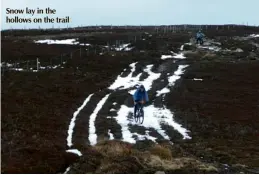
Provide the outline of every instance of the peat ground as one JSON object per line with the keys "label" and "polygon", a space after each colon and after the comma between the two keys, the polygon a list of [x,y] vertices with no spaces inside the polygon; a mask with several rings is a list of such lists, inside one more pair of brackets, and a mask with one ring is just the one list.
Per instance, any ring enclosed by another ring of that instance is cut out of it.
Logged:
{"label": "peat ground", "polygon": [[[90,109],[94,108],[100,99],[105,88],[109,87],[120,73],[132,63],[137,61],[144,65],[151,63],[158,67],[162,62],[160,58],[161,54],[171,51],[177,52],[182,44],[189,42],[191,35],[187,33],[181,33],[173,34],[169,33],[161,35],[155,34],[151,37],[143,34],[132,44],[136,48],[131,52],[127,52],[122,55],[111,56],[110,54],[80,57],[75,54],[73,59],[68,61],[64,67],[53,70],[43,71],[35,73],[31,72],[17,72],[13,71],[7,72],[2,76],[1,101],[1,173],[63,173],[67,167],[78,158],[72,154],[65,152],[68,147],[66,141],[68,127],[73,114],[89,94],[100,91],[95,100],[86,108],[80,112],[75,128],[74,135],[76,142],[74,147],[89,152],[87,144]],[[229,40],[226,33],[213,30],[208,32],[220,42],[225,44],[221,46],[231,49],[231,47],[244,49],[244,53],[209,53],[212,55],[206,55],[207,51],[199,51],[194,54],[189,54],[183,62],[189,65],[185,73],[165,99],[166,106],[174,111],[175,119],[191,132],[192,140],[183,140],[179,139],[173,140],[174,145],[171,149],[173,155],[178,157],[185,156],[193,157],[201,162],[214,163],[221,168],[220,172],[253,172],[258,166],[259,141],[258,137],[259,103],[258,51],[250,41],[237,43],[233,41],[233,36],[240,36],[244,30],[232,32]],[[75,50],[78,46],[35,44],[28,41],[16,41],[14,37],[7,40],[2,40],[2,61],[17,60],[29,60],[35,57],[39,56],[46,60],[50,57]],[[106,121],[107,114],[100,112],[104,119],[100,116],[96,121],[97,135],[105,137],[108,129],[107,125],[113,125],[113,120]],[[116,34],[109,34],[106,39],[96,41],[92,40],[92,44],[103,44],[117,40]],[[123,95],[119,97],[115,96],[110,96],[110,103],[118,99],[124,104]],[[115,124],[112,132],[120,138],[120,129]],[[138,150],[149,146],[148,142],[137,143]],[[134,40],[134,33],[131,37],[122,37],[121,40],[129,41]],[[81,173],[88,171],[83,167],[79,168]],[[101,172],[96,166],[91,172]],[[194,78],[204,79],[202,81],[193,81]],[[136,172],[143,172],[141,168],[137,168]],[[132,129],[141,132],[141,128]],[[88,38],[82,37],[82,42]],[[139,52],[145,49],[145,53]]]}

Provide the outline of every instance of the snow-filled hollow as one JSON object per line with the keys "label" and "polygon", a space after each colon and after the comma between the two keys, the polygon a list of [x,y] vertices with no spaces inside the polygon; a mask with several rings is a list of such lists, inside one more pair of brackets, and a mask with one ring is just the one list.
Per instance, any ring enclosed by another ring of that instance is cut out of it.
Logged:
{"label": "snow-filled hollow", "polygon": [[183,53],[176,54],[172,52],[174,55],[162,55],[161,58],[163,60],[175,58],[173,59],[186,59],[186,58]]}
{"label": "snow-filled hollow", "polygon": [[129,127],[130,124],[133,124],[145,127],[146,128],[152,128],[156,130],[165,140],[170,140],[170,138],[166,133],[166,131],[162,129],[162,124],[171,126],[172,127],[180,133],[183,137],[183,139],[191,139],[191,138],[188,134],[189,131],[173,120],[173,114],[169,109],[163,108],[158,108],[153,105],[146,106],[144,109],[144,113],[145,117],[143,124],[135,123],[134,123],[128,118],[133,112],[133,108],[128,107],[125,105],[121,105],[121,108],[119,109],[116,117],[114,117],[121,126],[122,138],[122,140],[131,143],[136,143],[136,141],[133,136],[137,135],[140,140],[147,139],[151,139],[149,140],[155,141],[156,138],[155,138],[151,136],[146,131],[145,135],[138,134],[130,132]]}
{"label": "snow-filled hollow", "polygon": [[75,154],[79,156],[82,156],[82,153],[77,149],[70,149],[65,152],[67,152]]}
{"label": "snow-filled hollow", "polygon": [[73,128],[74,130],[76,118],[79,113],[86,105],[90,100],[93,95],[94,94],[90,94],[85,100],[81,106],[76,110],[78,111],[75,111],[71,120],[70,123],[68,131],[67,144],[68,147],[71,147],[73,145],[72,142]]}
{"label": "snow-filled hollow", "polygon": [[179,79],[180,79],[182,74],[184,73],[184,69],[189,66],[187,65],[179,65],[177,70],[176,70],[172,76],[168,76],[168,80],[169,84],[165,87],[162,89],[157,91],[157,95],[156,95],[157,97],[160,96],[164,94],[170,93],[170,89],[169,88],[173,86],[174,86],[175,82]]}
{"label": "snow-filled hollow", "polygon": [[89,123],[89,140],[91,145],[95,145],[97,142],[97,138],[95,125],[95,121],[98,113],[102,108],[102,106],[103,106],[110,95],[111,94],[108,94],[100,100],[93,112],[90,116]]}
{"label": "snow-filled hollow", "polygon": [[42,40],[34,41],[35,43],[48,44],[59,44],[72,45],[76,45],[80,43],[76,41],[78,39],[71,39],[57,40],[45,39],[47,40]]}
{"label": "snow-filled hollow", "polygon": [[127,47],[132,43],[127,43],[129,44],[123,44],[116,48],[114,49],[117,51],[130,51],[134,48],[132,47]]}
{"label": "snow-filled hollow", "polygon": [[153,82],[161,76],[161,73],[155,73],[151,71],[153,67],[153,65],[147,65],[145,69],[144,68],[144,72],[148,73],[148,77],[142,81],[140,81],[140,79],[141,73],[134,77],[133,76],[133,72],[135,72],[136,68],[137,67],[135,67],[137,63],[133,63],[129,66],[131,67],[131,71],[129,75],[126,77],[122,77],[119,75],[115,81],[109,88],[110,90],[123,89],[128,89],[137,85],[138,84],[142,84],[144,85],[146,90],[149,91],[147,90],[151,89]]}

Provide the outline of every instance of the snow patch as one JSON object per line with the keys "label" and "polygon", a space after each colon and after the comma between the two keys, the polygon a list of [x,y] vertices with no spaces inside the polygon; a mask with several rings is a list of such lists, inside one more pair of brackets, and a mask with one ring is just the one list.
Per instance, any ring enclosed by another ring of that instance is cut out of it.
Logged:
{"label": "snow patch", "polygon": [[140,74],[135,77],[133,77],[133,72],[135,72],[136,68],[136,66],[137,62],[135,63],[130,64],[131,70],[130,74],[126,77],[122,77],[119,75],[115,81],[108,89],[112,90],[121,89],[126,89],[131,87],[135,85],[138,81],[141,75],[142,74]]}
{"label": "snow patch", "polygon": [[162,90],[158,90],[157,93],[156,97],[157,95],[157,97],[163,94],[169,93],[170,91],[171,90],[166,87],[165,86]]}
{"label": "snow patch", "polygon": [[[91,44],[87,43],[82,43],[79,45],[84,46],[91,46]],[[86,48],[86,50],[87,50],[87,49]]]}
{"label": "snow patch", "polygon": [[187,66],[188,68],[188,65],[179,65],[178,69],[175,71],[173,75],[168,77],[168,80],[169,84],[161,90],[159,90],[157,91],[157,95],[156,95],[157,97],[163,94],[169,93],[170,91],[170,89],[168,87],[174,86],[175,82],[182,77],[179,76],[182,75],[184,72],[183,68],[184,70]]}
{"label": "snow patch", "polygon": [[[166,134],[166,131],[162,129],[161,124],[169,125],[179,132],[183,137],[183,139],[190,139],[192,138],[187,135],[189,131],[184,128],[173,120],[173,116],[172,112],[168,109],[164,108],[158,108],[153,105],[151,105],[144,108],[143,107],[144,111],[145,117],[143,124],[136,123],[135,125],[144,126],[142,127],[149,128],[153,128],[165,139],[170,141],[170,137]],[[117,121],[119,125],[120,123],[122,130],[122,140],[127,142],[134,143],[137,141],[133,139],[133,136],[137,134],[136,133],[131,133],[129,130],[129,124],[132,124],[128,117],[132,114],[133,114],[133,108],[130,108],[124,105],[122,105],[115,118]],[[154,141],[155,139],[156,138],[149,136],[147,132],[145,135],[142,135],[138,134],[137,135],[140,139],[147,138]]]}
{"label": "snow patch", "polygon": [[111,132],[109,128],[108,132],[109,138],[110,140],[114,140],[114,136]]}
{"label": "snow patch", "polygon": [[181,54],[177,54],[173,56],[173,58],[180,59],[185,59],[186,58],[183,53],[179,53]]}
{"label": "snow patch", "polygon": [[147,134],[143,135],[136,133],[132,133],[134,134],[132,135],[137,137],[137,140],[147,140],[145,139],[150,140],[152,140],[150,141],[156,142],[156,139],[158,138],[151,136],[150,136],[148,131],[145,131],[145,133]]}
{"label": "snow patch", "polygon": [[124,77],[118,76],[114,83],[109,87],[110,90],[123,89],[127,89],[133,87],[137,84],[142,84],[144,85],[146,90],[149,91],[147,90],[151,89],[153,81],[157,79],[161,76],[161,73],[155,73],[150,70],[153,68],[153,65],[147,65],[145,69],[144,68],[144,72],[148,73],[149,76],[144,80],[142,81],[139,80],[141,75],[141,73],[139,74],[135,77],[132,76],[134,71],[136,70],[136,63],[133,63],[129,66],[133,69],[131,69],[131,73],[126,77]]}
{"label": "snow patch", "polygon": [[90,114],[89,125],[89,140],[91,145],[95,145],[97,142],[97,136],[95,132],[96,132],[95,125],[95,120],[99,111],[100,111],[102,107],[110,95],[111,94],[107,94],[97,105],[95,109],[91,115]]}
{"label": "snow patch", "polygon": [[120,126],[121,124],[122,140],[130,143],[136,143],[136,141],[132,138],[133,134],[129,131],[129,127],[128,126],[129,122],[128,118],[127,118],[130,113],[132,113],[132,111],[133,109],[128,107],[124,105],[121,105],[121,107],[119,111],[118,110],[117,115],[118,116],[114,117],[117,121]]}
{"label": "snow patch", "polygon": [[199,79],[195,78],[192,80],[197,81],[203,81],[203,79]]}
{"label": "snow patch", "polygon": [[206,49],[217,52],[221,50],[222,49],[216,46],[198,46],[198,48],[205,49]]}
{"label": "snow patch", "polygon": [[124,51],[122,50],[126,51],[129,51],[133,49],[134,48],[127,47],[132,43],[127,43],[129,44],[123,44],[116,48],[114,49],[117,51]]}
{"label": "snow patch", "polygon": [[238,52],[239,53],[243,52],[243,50],[239,48],[238,48],[233,52]]}
{"label": "snow patch", "polygon": [[12,68],[9,70],[22,71],[26,71],[24,69],[20,68]]}
{"label": "snow patch", "polygon": [[82,156],[82,153],[77,149],[70,149],[65,152],[68,152],[73,153],[79,156]]}
{"label": "snow patch", "polygon": [[162,55],[161,58],[163,60],[172,58],[179,59],[185,59],[186,58],[183,53],[178,53],[180,54],[172,53],[175,55]]}
{"label": "snow patch", "polygon": [[91,98],[93,94],[90,94],[85,100],[81,106],[77,109],[78,110],[74,112],[73,117],[70,122],[69,128],[68,131],[67,143],[68,147],[71,147],[73,145],[72,142],[72,138],[73,130],[75,126],[75,122],[76,118],[79,113],[86,105],[90,100],[90,98]]}
{"label": "snow patch", "polygon": [[65,174],[67,174],[70,170],[72,168],[68,167],[64,173]]}
{"label": "snow patch", "polygon": [[258,37],[259,37],[259,34],[251,34],[250,36],[255,38]]}
{"label": "snow patch", "polygon": [[144,80],[139,82],[140,84],[144,85],[144,86],[147,91],[151,89],[153,82],[154,81],[160,77],[161,75],[161,73],[155,73],[150,70],[153,68],[153,65],[147,65],[146,69],[144,69],[144,72],[148,73],[149,76],[145,79]]}
{"label": "snow patch", "polygon": [[35,43],[39,43],[44,44],[42,43],[51,44],[61,44],[72,45],[76,45],[80,43],[75,41],[78,39],[71,39],[59,40],[55,40],[45,39],[47,40],[42,40],[34,41]]}
{"label": "snow patch", "polygon": [[171,58],[173,58],[173,56],[171,55],[162,55],[161,58],[163,60]]}
{"label": "snow patch", "polygon": [[180,48],[181,52],[182,50],[183,52],[184,46],[183,44]]}

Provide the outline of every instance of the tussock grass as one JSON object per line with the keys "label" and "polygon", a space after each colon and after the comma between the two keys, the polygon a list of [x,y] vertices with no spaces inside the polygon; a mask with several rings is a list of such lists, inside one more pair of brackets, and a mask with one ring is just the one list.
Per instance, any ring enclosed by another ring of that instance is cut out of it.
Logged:
{"label": "tussock grass", "polygon": [[151,155],[156,155],[160,157],[161,159],[168,160],[172,160],[173,157],[172,156],[171,150],[165,146],[163,145],[155,144],[154,146],[150,148],[150,151]]}
{"label": "tussock grass", "polygon": [[154,173],[158,171],[162,171],[170,173],[175,172],[192,172],[195,170],[194,172],[217,172],[217,170],[214,166],[205,164],[193,158],[184,157],[178,158],[173,158],[172,153],[170,149],[171,145],[165,144],[154,144],[149,147],[146,151],[141,151],[133,147],[133,144],[128,143],[116,140],[109,141],[105,140],[98,143],[88,150],[92,151],[89,151],[84,154],[79,162],[72,166],[72,171],[68,173],[96,173],[100,174],[107,173],[111,174],[124,173]]}
{"label": "tussock grass", "polygon": [[126,156],[130,156],[132,151],[132,144],[115,140],[111,140],[113,141],[102,141],[98,143],[94,147],[94,149],[101,153],[105,156],[109,157]]}

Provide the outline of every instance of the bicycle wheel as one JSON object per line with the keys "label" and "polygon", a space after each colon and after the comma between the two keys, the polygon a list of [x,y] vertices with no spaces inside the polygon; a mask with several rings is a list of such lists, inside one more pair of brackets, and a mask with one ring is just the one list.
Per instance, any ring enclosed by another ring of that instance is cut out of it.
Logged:
{"label": "bicycle wheel", "polygon": [[134,117],[136,124],[138,122],[139,116],[139,110],[137,110],[135,115]]}
{"label": "bicycle wheel", "polygon": [[144,118],[144,111],[142,107],[139,112],[139,123],[142,124],[143,124]]}

